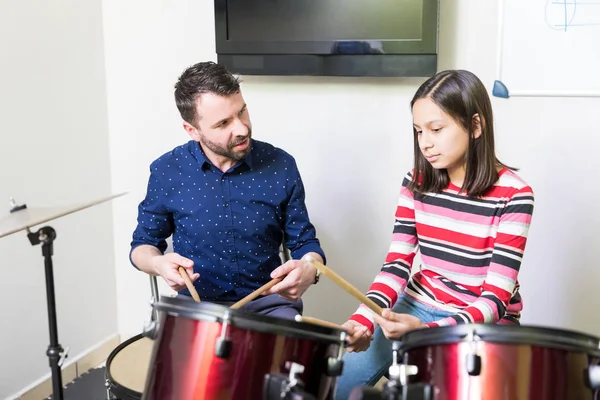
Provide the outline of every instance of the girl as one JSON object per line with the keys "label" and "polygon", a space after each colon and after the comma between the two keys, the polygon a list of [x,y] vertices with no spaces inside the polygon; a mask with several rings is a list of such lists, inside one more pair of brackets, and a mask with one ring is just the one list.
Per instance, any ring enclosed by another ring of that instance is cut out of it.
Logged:
{"label": "girl", "polygon": [[[367,293],[368,297],[385,309],[382,318],[362,304],[344,325],[352,332],[344,359],[344,371],[338,382],[337,399],[348,399],[352,388],[363,385],[372,386],[385,374],[392,360],[391,339],[398,339],[405,333],[413,329],[469,323],[518,324],[522,305],[517,277],[523,255],[534,205],[533,190],[509,167],[499,161],[495,154],[492,110],[490,99],[482,82],[472,73],[462,70],[439,72],[420,86],[411,102],[414,130],[414,169],[404,177],[397,207],[391,245],[383,266]],[[411,277],[411,266],[418,249],[422,262],[417,272]]]}

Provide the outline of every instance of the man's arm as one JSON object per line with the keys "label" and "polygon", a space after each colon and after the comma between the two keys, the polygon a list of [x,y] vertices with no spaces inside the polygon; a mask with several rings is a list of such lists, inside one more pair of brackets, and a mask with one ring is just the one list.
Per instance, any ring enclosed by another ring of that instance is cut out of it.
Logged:
{"label": "man's arm", "polygon": [[172,215],[162,202],[163,197],[156,194],[163,192],[158,176],[158,169],[153,163],[148,184],[146,197],[138,206],[138,224],[133,234],[133,239],[131,244],[130,261],[138,269],[149,274],[162,276],[173,290],[180,291],[185,287],[185,283],[181,277],[178,270],[179,266],[185,267],[192,281],[198,278],[199,274],[194,274],[192,261],[175,253],[163,254],[167,247],[166,239],[172,234],[174,228]]}

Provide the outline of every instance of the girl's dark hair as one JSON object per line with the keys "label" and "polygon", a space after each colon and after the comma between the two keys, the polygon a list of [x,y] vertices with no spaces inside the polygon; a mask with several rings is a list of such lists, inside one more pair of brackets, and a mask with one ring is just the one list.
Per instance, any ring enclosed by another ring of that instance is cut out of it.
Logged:
{"label": "girl's dark hair", "polygon": [[[423,83],[416,92],[411,102],[411,110],[418,99],[429,98],[460,125],[469,134],[468,147],[465,157],[466,169],[465,177],[461,190],[466,192],[468,196],[475,197],[483,195],[495,184],[498,179],[497,167],[504,167],[514,170],[500,162],[495,156],[493,113],[490,99],[485,87],[478,77],[469,71],[461,70],[446,70],[438,73]],[[449,185],[449,177],[446,169],[435,170],[423,155],[418,144],[416,129],[413,128],[414,140],[414,176],[408,187],[410,191],[424,193],[430,192],[439,193]],[[475,114],[479,114],[481,129],[481,135],[477,138],[473,137],[474,119]]]}
{"label": "girl's dark hair", "polygon": [[208,62],[200,62],[190,67],[183,72],[175,85],[175,90],[174,94],[177,107],[183,119],[190,124],[195,126],[198,119],[195,102],[198,97],[204,93],[209,92],[224,96],[228,96],[240,92],[240,80],[232,75],[225,67],[219,64],[210,61]]}

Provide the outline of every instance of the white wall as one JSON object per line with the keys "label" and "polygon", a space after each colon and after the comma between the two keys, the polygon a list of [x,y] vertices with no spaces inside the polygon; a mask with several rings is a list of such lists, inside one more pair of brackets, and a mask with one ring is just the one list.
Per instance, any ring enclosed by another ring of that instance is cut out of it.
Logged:
{"label": "white wall", "polygon": [[[119,330],[126,337],[140,332],[148,316],[149,278],[131,267],[128,260],[129,244],[136,221],[137,204],[144,196],[149,163],[159,155],[186,140],[173,99],[173,84],[184,68],[200,60],[215,59],[212,1],[110,0],[88,2],[28,0],[4,5],[0,17],[0,42],[3,53],[0,69],[0,130],[3,140],[0,149],[0,199],[12,196],[33,206],[74,203],[121,191],[130,191],[129,196],[51,222],[59,234],[55,247],[55,270],[60,341],[75,356]],[[411,166],[412,144],[408,102],[422,79],[270,77],[244,77],[243,90],[251,112],[256,137],[286,149],[296,156],[306,185],[309,210],[329,258],[329,266],[364,291],[380,267],[388,248],[396,199],[403,174]],[[600,144],[595,130],[600,124],[599,99],[494,99],[498,149],[502,161],[522,168],[521,174],[534,188],[537,200],[532,229],[520,279],[525,302],[524,323],[569,328],[600,335],[600,324],[594,313],[600,303],[593,290],[599,279],[597,245],[600,216],[593,201],[600,190],[593,183],[600,170],[593,153]],[[0,398],[18,391],[48,373],[45,351],[48,342],[43,264],[40,247],[31,247],[23,233],[0,239],[3,278],[0,282],[0,301],[5,305],[0,333]],[[468,0],[441,1],[439,68],[467,68],[479,75],[490,89],[495,76],[496,38],[496,2]],[[325,279],[305,296],[307,314],[340,323],[358,306],[355,300]]]}
{"label": "white wall", "polygon": [[[328,255],[329,265],[357,287],[365,290],[380,267],[386,253],[391,234],[395,202],[403,174],[412,164],[411,119],[407,103],[422,79],[387,79],[308,77],[245,77],[243,87],[257,139],[269,141],[291,152],[297,158],[306,186],[309,211]],[[582,172],[596,177],[600,169],[586,149],[596,149],[600,144],[595,129],[599,124],[598,99],[495,99],[498,152],[504,162],[521,168],[521,174],[534,188],[537,200],[533,224],[520,279],[525,303],[523,323],[577,329],[600,336],[600,322],[593,316],[600,302],[591,292],[600,278],[598,254],[592,251],[598,239],[599,214],[592,201],[600,192]],[[144,196],[150,160],[186,140],[172,97],[172,87],[181,70],[200,60],[216,60],[212,1],[183,1],[174,5],[160,0],[127,2],[104,0],[113,191],[132,189],[132,196],[115,207],[115,241],[119,302],[119,329],[125,336],[139,332],[146,314],[149,291],[147,279],[128,264],[129,241],[136,222],[136,205]],[[496,1],[442,1],[440,27],[440,68],[467,68],[478,74],[490,90],[495,76],[496,36]],[[358,302],[325,279],[305,296],[307,314],[340,323],[356,308]]]}
{"label": "white wall", "polygon": [[[9,195],[31,207],[69,205],[108,195],[111,191],[101,6],[101,1],[29,0],[14,2],[2,2],[0,17],[0,136],[0,219],[9,215]],[[58,232],[55,244],[54,269],[59,339],[64,348],[70,346],[71,359],[115,334],[117,330],[113,229],[111,205],[107,203],[47,223]],[[0,336],[0,399],[14,394],[49,374],[48,360],[45,353],[49,343],[44,265],[40,246],[31,247],[24,231],[0,239],[0,302],[2,309]]]}

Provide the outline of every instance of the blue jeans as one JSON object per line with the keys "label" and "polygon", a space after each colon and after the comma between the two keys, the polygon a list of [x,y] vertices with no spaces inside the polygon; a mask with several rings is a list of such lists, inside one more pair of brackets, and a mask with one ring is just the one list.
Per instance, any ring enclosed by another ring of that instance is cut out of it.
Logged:
{"label": "blue jeans", "polygon": [[[344,362],[342,375],[339,377],[337,387],[335,400],[347,400],[352,390],[358,386],[373,386],[384,376],[392,362],[392,342],[385,337],[380,327],[375,330],[370,346],[367,351],[361,352],[346,352],[343,357]],[[453,313],[440,310],[417,301],[404,294],[403,294],[392,308],[392,312],[410,314],[419,318],[423,322],[432,322],[446,317],[453,314]]]}

